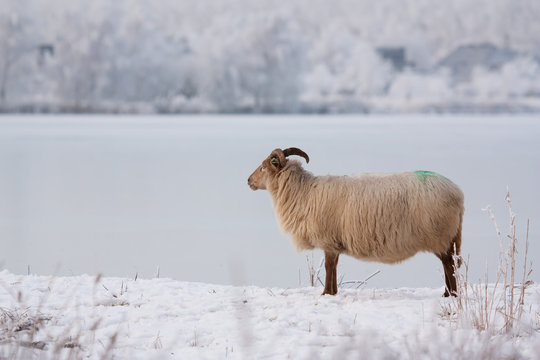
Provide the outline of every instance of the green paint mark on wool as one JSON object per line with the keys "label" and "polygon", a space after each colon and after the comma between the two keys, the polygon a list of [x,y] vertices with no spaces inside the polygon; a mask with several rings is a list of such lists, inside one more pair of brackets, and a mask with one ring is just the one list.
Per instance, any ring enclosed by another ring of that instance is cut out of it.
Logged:
{"label": "green paint mark on wool", "polygon": [[445,177],[436,173],[431,171],[419,170],[418,171],[414,171],[414,173],[417,177],[417,178],[423,182],[425,182],[428,177],[438,177],[446,179]]}

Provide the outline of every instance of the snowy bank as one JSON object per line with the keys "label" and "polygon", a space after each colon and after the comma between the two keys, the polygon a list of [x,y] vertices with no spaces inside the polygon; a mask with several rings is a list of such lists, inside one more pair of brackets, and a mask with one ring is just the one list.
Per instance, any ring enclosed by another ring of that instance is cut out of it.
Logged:
{"label": "snowy bank", "polygon": [[533,285],[528,288],[525,307],[531,312],[522,327],[527,330],[519,337],[512,338],[504,335],[490,335],[471,329],[456,329],[445,310],[450,300],[441,297],[444,288],[358,289],[341,289],[337,296],[320,296],[321,288],[281,289],[277,288],[237,287],[185,282],[158,278],[150,280],[94,277],[88,275],[69,277],[21,276],[2,271],[0,275],[0,359],[64,358],[167,359],[269,358],[276,359],[360,358],[365,359],[480,359],[495,358],[536,359],[540,351],[539,315],[540,285]]}

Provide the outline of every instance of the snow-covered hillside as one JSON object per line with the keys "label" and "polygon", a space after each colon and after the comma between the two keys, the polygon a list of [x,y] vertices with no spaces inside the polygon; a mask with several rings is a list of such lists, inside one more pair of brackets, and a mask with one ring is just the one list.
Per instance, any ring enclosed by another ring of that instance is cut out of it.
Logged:
{"label": "snow-covered hillside", "polygon": [[525,313],[519,326],[519,336],[504,335],[496,328],[481,332],[465,326],[456,327],[450,310],[453,299],[441,298],[442,288],[361,289],[357,290],[341,289],[337,296],[320,296],[321,288],[280,289],[276,288],[238,287],[182,282],[158,278],[150,280],[94,277],[90,276],[63,277],[21,276],[2,271],[0,275],[0,359],[78,359],[253,359],[257,358],[286,359],[537,359],[540,352],[539,313],[540,285],[529,286],[526,294]]}
{"label": "snow-covered hillside", "polygon": [[540,21],[540,2],[533,0],[422,1],[417,0],[351,1],[297,0],[282,2],[238,0],[134,1],[129,0],[80,2],[72,1],[2,0],[0,16],[0,111],[260,112],[467,111],[532,111],[540,109]]}

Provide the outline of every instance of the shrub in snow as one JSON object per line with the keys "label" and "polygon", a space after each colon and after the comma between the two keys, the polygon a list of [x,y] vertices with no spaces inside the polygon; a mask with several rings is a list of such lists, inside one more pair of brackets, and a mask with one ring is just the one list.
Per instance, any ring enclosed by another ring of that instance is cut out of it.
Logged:
{"label": "shrub in snow", "polygon": [[465,261],[465,271],[456,276],[458,292],[458,297],[452,300],[443,311],[455,321],[458,328],[472,328],[492,334],[502,333],[514,336],[533,333],[539,329],[534,316],[535,311],[538,317],[539,307],[526,307],[525,297],[530,295],[527,288],[533,283],[529,279],[532,272],[532,263],[527,263],[528,257],[529,233],[529,221],[527,224],[524,257],[522,272],[517,267],[518,243],[516,221],[516,215],[512,209],[510,194],[507,192],[506,198],[510,219],[509,234],[503,239],[509,239],[506,247],[504,247],[502,235],[490,207],[486,209],[495,226],[500,246],[500,250],[497,277],[494,284],[488,284],[487,271],[484,281],[471,282],[468,277],[468,261]]}

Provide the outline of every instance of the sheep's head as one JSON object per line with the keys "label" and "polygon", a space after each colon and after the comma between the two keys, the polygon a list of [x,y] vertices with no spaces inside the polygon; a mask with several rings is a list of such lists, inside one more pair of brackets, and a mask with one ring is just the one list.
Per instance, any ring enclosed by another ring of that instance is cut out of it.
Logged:
{"label": "sheep's head", "polygon": [[296,155],[304,157],[308,163],[309,161],[309,157],[305,152],[297,148],[292,147],[284,150],[279,149],[275,149],[251,175],[248,179],[248,184],[252,190],[267,189],[267,185],[268,181],[277,175],[285,166],[287,162],[287,157],[291,155]]}

